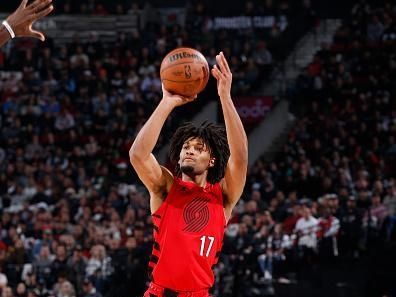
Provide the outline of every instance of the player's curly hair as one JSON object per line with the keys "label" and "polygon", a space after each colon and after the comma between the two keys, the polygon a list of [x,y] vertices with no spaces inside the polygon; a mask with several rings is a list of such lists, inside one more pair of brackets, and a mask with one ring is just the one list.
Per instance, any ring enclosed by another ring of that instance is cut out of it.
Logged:
{"label": "player's curly hair", "polygon": [[179,163],[180,153],[184,143],[191,138],[200,138],[208,148],[211,156],[215,158],[215,162],[214,166],[209,168],[207,180],[212,184],[219,182],[224,176],[230,153],[225,127],[204,121],[199,127],[190,122],[187,123],[178,128],[172,138],[170,146],[169,156],[170,160],[175,167],[175,174],[180,177],[181,171]]}

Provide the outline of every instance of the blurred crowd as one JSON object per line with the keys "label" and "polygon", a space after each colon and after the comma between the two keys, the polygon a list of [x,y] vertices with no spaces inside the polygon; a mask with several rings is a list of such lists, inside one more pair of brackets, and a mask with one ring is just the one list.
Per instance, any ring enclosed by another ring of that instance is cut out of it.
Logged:
{"label": "blurred crowd", "polygon": [[[396,37],[395,33],[396,7],[392,2],[381,3],[361,1],[353,7],[351,17],[336,31],[333,44],[323,44],[309,65],[301,72],[289,94],[293,110],[297,117],[283,150],[273,162],[258,161],[249,172],[250,190],[233,232],[226,237],[230,237],[229,253],[225,244],[225,271],[240,271],[241,296],[247,295],[245,283],[251,278],[261,277],[264,282],[274,277],[281,282],[289,282],[294,277],[299,280],[309,278],[322,294],[335,294],[322,289],[332,279],[320,279],[320,272],[327,268],[342,267],[352,272],[352,263],[363,262],[364,279],[368,280],[363,286],[365,291],[355,296],[391,296],[395,295],[394,271],[396,240],[396,104]],[[239,243],[236,247],[232,242]]]}
{"label": "blurred crowd", "polygon": [[82,2],[77,0],[60,0],[56,3],[58,8],[55,13],[60,14],[86,14],[97,15],[120,14],[133,14],[140,10],[144,10],[150,8],[186,7],[188,9],[194,9],[195,6],[205,6],[206,17],[214,16],[237,15],[277,15],[282,14],[286,15],[293,14],[297,10],[311,2],[309,0],[301,1],[279,0],[273,0],[259,1],[255,0],[243,1],[235,1],[232,6],[227,6],[228,2],[224,0],[219,0],[214,2],[209,0],[194,0],[190,1],[176,0],[172,0],[165,3],[159,0],[138,1],[116,0],[111,2],[104,0],[90,0]]}
{"label": "blurred crowd", "polygon": [[[243,201],[238,205],[233,219],[229,225],[223,250],[222,261],[217,270],[218,275],[217,294],[224,296],[254,296],[273,295],[273,289],[270,284],[290,284],[308,282],[313,288],[309,296],[393,296],[396,292],[394,281],[394,270],[396,243],[396,36],[396,5],[388,0],[384,3],[360,1],[353,7],[351,15],[337,31],[332,44],[323,44],[309,65],[303,70],[290,90],[289,95],[297,119],[280,154],[271,163],[261,159],[251,168]],[[343,293],[336,289],[344,283]]]}
{"label": "blurred crowd", "polygon": [[[202,51],[212,66],[218,49],[222,49],[229,58],[235,80],[234,94],[250,93],[260,78],[261,61],[270,54],[265,39],[231,38],[230,32],[208,33],[199,38],[191,32],[200,28],[204,8],[198,4],[191,12],[196,22],[188,23],[186,27],[153,25],[131,34],[120,34],[116,44],[102,43],[94,33],[86,43],[77,38],[70,44],[59,46],[51,40],[39,46],[23,39],[0,53],[3,68],[21,71],[22,77],[11,75],[0,80],[1,104],[0,167],[0,290],[3,297],[52,296],[60,297],[141,296],[146,284],[146,268],[152,245],[152,229],[147,195],[129,164],[128,149],[134,137],[160,99],[161,86],[158,71],[161,60],[168,50],[180,45],[191,45]],[[362,2],[353,7],[351,19],[337,31],[332,45],[324,44],[313,60],[299,76],[291,93],[298,119],[281,154],[270,163],[260,160],[250,169],[246,190],[228,226],[221,261],[215,269],[217,277],[214,293],[220,296],[255,296],[254,289],[262,285],[268,291],[274,282],[287,283],[306,278],[315,279],[318,267],[331,267],[341,260],[350,263],[372,256],[383,271],[372,270],[387,279],[396,241],[395,118],[396,65],[395,48],[395,6],[389,2],[379,7]],[[167,123],[159,147],[164,144],[182,118],[181,113],[175,113]],[[368,289],[372,296],[389,291],[389,281],[385,279],[382,286]],[[215,96],[213,84],[205,96]]]}

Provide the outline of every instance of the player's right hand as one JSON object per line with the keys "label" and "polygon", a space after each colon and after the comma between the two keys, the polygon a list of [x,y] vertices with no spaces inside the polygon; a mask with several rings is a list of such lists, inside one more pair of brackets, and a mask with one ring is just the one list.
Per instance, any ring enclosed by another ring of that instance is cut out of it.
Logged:
{"label": "player's right hand", "polygon": [[218,94],[220,98],[220,99],[227,98],[231,99],[231,94],[232,74],[230,68],[226,59],[223,52],[220,52],[216,57],[216,63],[212,69],[212,74],[215,78],[217,80],[217,84]]}
{"label": "player's right hand", "polygon": [[35,0],[32,4],[27,5],[28,0],[22,0],[20,6],[6,19],[17,37],[32,37],[37,38],[44,42],[45,38],[44,33],[34,30],[32,27],[33,23],[49,14],[53,9],[52,0]]}
{"label": "player's right hand", "polygon": [[193,101],[197,98],[197,94],[193,97],[186,97],[171,93],[165,89],[163,84],[162,83],[163,100],[164,100],[168,101],[166,102],[171,104],[175,107],[183,105],[189,103]]}

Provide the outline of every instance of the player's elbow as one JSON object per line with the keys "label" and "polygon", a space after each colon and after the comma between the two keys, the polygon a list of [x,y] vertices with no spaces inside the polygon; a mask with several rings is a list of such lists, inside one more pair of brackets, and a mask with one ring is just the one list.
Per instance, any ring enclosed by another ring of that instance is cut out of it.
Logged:
{"label": "player's elbow", "polygon": [[141,153],[139,153],[139,149],[133,144],[130,149],[129,151],[129,155],[130,161],[133,166],[137,164],[143,160],[143,157]]}

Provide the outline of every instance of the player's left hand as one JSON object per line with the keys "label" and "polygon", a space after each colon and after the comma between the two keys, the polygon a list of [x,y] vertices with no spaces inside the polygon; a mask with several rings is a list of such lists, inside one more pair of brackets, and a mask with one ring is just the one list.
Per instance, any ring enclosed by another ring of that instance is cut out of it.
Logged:
{"label": "player's left hand", "polygon": [[28,0],[22,0],[20,5],[7,19],[9,24],[15,33],[16,37],[32,37],[37,38],[44,42],[45,38],[44,33],[34,30],[32,27],[33,23],[49,14],[53,9],[52,0],[35,0],[32,4],[27,5]]}
{"label": "player's left hand", "polygon": [[232,75],[227,61],[222,51],[216,56],[216,60],[217,64],[212,68],[212,75],[216,78],[217,82],[217,84],[218,94],[220,98],[231,98],[231,93]]}
{"label": "player's left hand", "polygon": [[164,100],[168,103],[172,104],[174,108],[175,107],[180,106],[194,101],[197,97],[197,95],[196,95],[193,97],[186,97],[175,94],[173,94],[166,90],[163,84],[162,85],[163,100]]}

